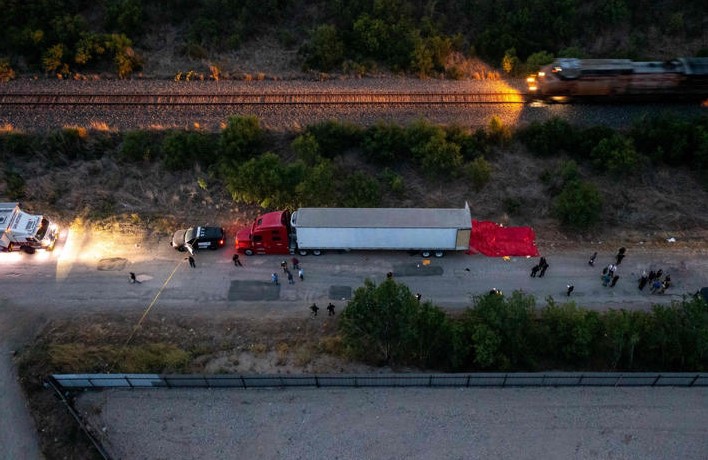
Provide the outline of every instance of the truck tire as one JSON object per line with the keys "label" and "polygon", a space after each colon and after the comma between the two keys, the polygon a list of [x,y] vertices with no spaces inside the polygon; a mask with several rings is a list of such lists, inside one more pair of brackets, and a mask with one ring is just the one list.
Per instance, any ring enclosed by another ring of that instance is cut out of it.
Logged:
{"label": "truck tire", "polygon": [[298,250],[298,254],[301,256],[306,256],[308,255],[308,251],[303,249],[299,249],[301,250]]}
{"label": "truck tire", "polygon": [[21,251],[26,253],[29,254],[34,254],[36,249],[30,246],[21,246],[20,249]]}
{"label": "truck tire", "polygon": [[444,256],[444,251],[439,250],[434,252],[434,256],[437,258],[440,258]]}
{"label": "truck tire", "polygon": [[252,249],[246,249],[245,251],[244,249],[244,254],[248,256],[252,256],[254,253]]}
{"label": "truck tire", "polygon": [[427,250],[423,250],[421,253],[422,257],[426,258],[430,257],[431,253],[431,251]]}
{"label": "truck tire", "polygon": [[322,251],[318,249],[316,249],[312,251],[313,255],[316,256],[320,256],[322,253]]}

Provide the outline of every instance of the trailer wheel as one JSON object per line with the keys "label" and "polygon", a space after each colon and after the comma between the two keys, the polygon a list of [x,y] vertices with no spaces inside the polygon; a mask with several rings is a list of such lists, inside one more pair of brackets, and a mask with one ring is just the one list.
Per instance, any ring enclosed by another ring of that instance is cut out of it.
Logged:
{"label": "trailer wheel", "polygon": [[26,253],[29,254],[34,254],[36,249],[30,246],[21,246],[20,249],[21,251]]}
{"label": "trailer wheel", "polygon": [[431,253],[429,250],[425,250],[421,252],[422,257],[426,258],[430,257]]}
{"label": "trailer wheel", "polygon": [[313,255],[318,256],[320,256],[322,253],[322,251],[318,249],[314,249],[316,250],[313,250]]}
{"label": "trailer wheel", "polygon": [[436,258],[440,258],[444,256],[444,251],[435,251],[434,254]]}
{"label": "trailer wheel", "polygon": [[308,255],[308,251],[303,249],[302,249],[298,251],[298,254],[301,256],[306,256]]}
{"label": "trailer wheel", "polygon": [[245,251],[244,249],[244,254],[248,256],[252,256],[254,253],[255,252],[251,249],[246,249]]}

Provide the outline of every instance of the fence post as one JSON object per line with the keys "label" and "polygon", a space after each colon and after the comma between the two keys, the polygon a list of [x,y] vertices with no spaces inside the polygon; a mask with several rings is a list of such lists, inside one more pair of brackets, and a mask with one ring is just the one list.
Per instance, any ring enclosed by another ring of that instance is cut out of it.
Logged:
{"label": "fence post", "polygon": [[247,387],[245,381],[245,380],[242,375],[239,375],[239,377],[241,381],[243,388],[246,389]]}
{"label": "fence post", "polygon": [[320,388],[319,380],[317,375],[314,376],[316,387],[319,388]]}
{"label": "fence post", "polygon": [[466,387],[469,388],[470,384],[471,376],[472,375],[468,374],[466,382]]}
{"label": "fence post", "polygon": [[696,374],[692,381],[690,382],[689,387],[692,387],[698,379],[699,378],[699,374]]}
{"label": "fence post", "polygon": [[132,389],[134,388],[131,382],[130,383],[130,379],[126,376],[124,378],[129,387]]}
{"label": "fence post", "polygon": [[652,386],[652,387],[656,385],[661,378],[663,376],[660,374],[659,373],[654,381],[651,386]]}

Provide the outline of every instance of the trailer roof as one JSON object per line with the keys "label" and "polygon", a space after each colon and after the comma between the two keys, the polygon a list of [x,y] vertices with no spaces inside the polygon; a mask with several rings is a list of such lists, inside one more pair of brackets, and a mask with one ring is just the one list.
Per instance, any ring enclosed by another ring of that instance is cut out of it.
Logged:
{"label": "trailer roof", "polygon": [[468,206],[459,209],[421,208],[302,208],[297,211],[295,223],[295,227],[314,227],[325,228],[329,227],[344,228],[360,228],[371,227],[394,228],[448,228],[471,229],[471,214]]}

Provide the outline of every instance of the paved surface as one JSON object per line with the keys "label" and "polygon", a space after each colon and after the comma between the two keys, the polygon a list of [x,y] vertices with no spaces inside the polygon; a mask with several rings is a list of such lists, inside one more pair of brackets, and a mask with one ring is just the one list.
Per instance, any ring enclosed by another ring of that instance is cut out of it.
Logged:
{"label": "paved surface", "polygon": [[564,459],[609,458],[632,459],[705,459],[708,455],[708,388],[612,388],[400,389],[196,390],[123,390],[84,394],[79,398],[78,407],[87,413],[92,424],[103,432],[105,446],[115,458],[146,459],[248,458],[329,459],[482,459],[493,458]]}
{"label": "paved surface", "polygon": [[[611,261],[617,248],[594,246],[580,249],[577,253],[543,251],[551,266],[544,279],[530,278],[528,273],[537,259],[513,258],[508,260],[455,254],[432,260],[427,268],[420,257],[401,253],[359,252],[300,257],[306,281],[276,286],[269,284],[271,272],[279,271],[281,257],[269,256],[242,257],[245,268],[233,267],[230,249],[196,254],[197,267],[191,270],[181,254],[170,248],[167,240],[131,241],[125,238],[115,242],[79,232],[65,234],[52,254],[0,254],[0,396],[0,439],[4,452],[23,453],[19,458],[33,458],[37,451],[35,434],[12,369],[9,353],[31,339],[47,317],[106,311],[140,314],[149,306],[151,315],[160,311],[227,310],[247,314],[308,314],[307,306],[314,302],[334,302],[340,311],[352,290],[362,285],[365,279],[383,280],[389,271],[396,272],[396,279],[438,305],[450,309],[461,309],[470,305],[472,296],[486,293],[493,287],[509,293],[517,288],[536,296],[540,306],[548,295],[564,300],[567,282],[576,285],[572,300],[591,309],[619,308],[646,309],[653,303],[667,303],[708,284],[708,249],[688,251],[669,248],[628,247],[628,255],[619,268],[620,281],[615,288],[603,288],[599,280],[600,267]],[[634,280],[642,269],[661,268],[672,275],[674,286],[666,296],[656,296],[637,290]],[[596,250],[600,252],[596,269],[587,265],[586,258]],[[137,272],[141,284],[128,284],[129,271]]]}

